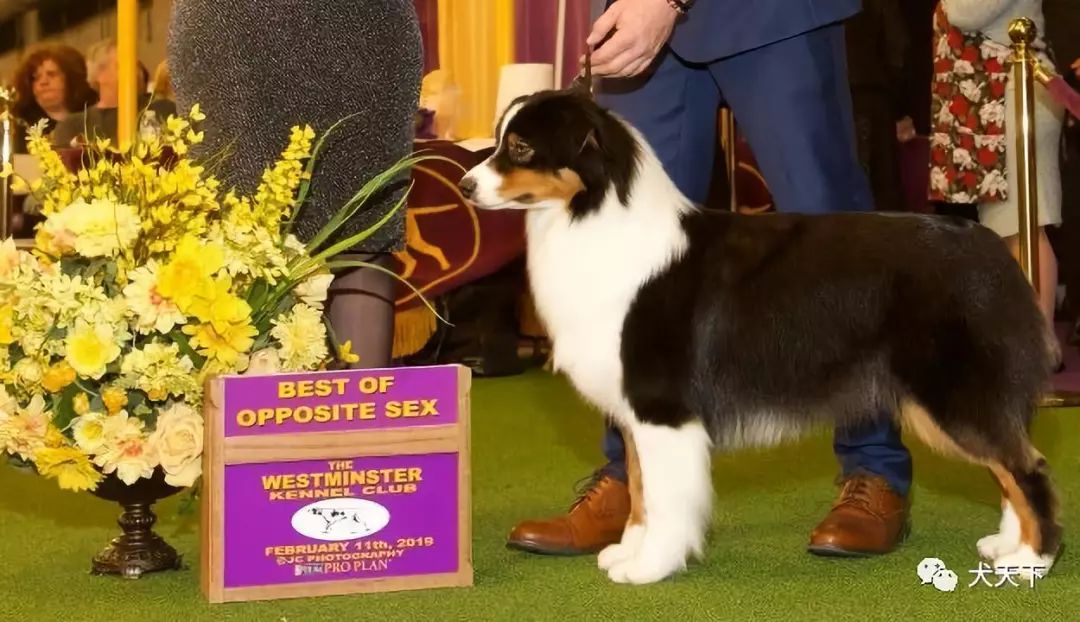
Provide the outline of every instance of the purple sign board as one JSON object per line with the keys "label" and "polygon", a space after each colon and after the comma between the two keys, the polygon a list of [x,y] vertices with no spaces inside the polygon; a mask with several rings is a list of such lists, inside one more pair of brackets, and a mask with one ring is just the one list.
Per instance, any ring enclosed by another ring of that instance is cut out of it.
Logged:
{"label": "purple sign board", "polygon": [[203,587],[210,601],[217,602],[459,585],[471,585],[468,431],[469,370],[456,365],[431,367],[216,378],[206,401],[207,432],[205,460],[209,493],[203,508]]}
{"label": "purple sign board", "polygon": [[227,379],[229,392],[225,397],[225,435],[229,437],[257,435],[377,429],[452,424],[457,421],[458,369],[455,365],[384,370],[321,372],[299,374],[231,377]]}

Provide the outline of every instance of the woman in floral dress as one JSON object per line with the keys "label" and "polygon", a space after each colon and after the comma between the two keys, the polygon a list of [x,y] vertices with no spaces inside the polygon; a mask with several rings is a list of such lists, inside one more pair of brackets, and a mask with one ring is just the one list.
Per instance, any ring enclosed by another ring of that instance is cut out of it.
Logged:
{"label": "woman in floral dress", "polygon": [[[1015,87],[1010,74],[1008,24],[1019,17],[1030,17],[1042,33],[1045,27],[1041,0],[942,0],[935,16],[934,78],[932,119],[931,200],[953,203],[977,203],[980,222],[1004,238],[1018,257],[1019,239],[1015,106]],[[1061,183],[1059,165],[1059,146],[1064,116],[1062,108],[1052,100],[1045,89],[1037,88],[1035,129],[1037,166],[1039,236],[1040,304],[1049,322],[1053,321],[1057,284],[1057,261],[1045,233],[1045,227],[1061,225]],[[1050,63],[1045,43],[1040,37],[1035,43],[1044,62]]]}

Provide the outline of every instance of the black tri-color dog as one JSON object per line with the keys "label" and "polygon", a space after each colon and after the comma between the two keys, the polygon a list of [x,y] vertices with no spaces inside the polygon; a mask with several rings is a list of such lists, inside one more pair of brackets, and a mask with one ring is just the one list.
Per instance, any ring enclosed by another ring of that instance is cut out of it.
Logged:
{"label": "black tri-color dog", "polygon": [[678,191],[639,132],[577,90],[543,92],[513,102],[498,123],[496,152],[462,178],[462,194],[483,209],[527,209],[528,270],[537,308],[552,338],[554,363],[589,401],[622,428],[628,448],[632,511],[623,539],[599,553],[599,564],[615,582],[656,582],[684,568],[689,554],[700,555],[711,509],[710,451],[778,443],[816,426],[847,426],[876,415],[897,418],[933,448],[988,467],[1001,487],[1003,512],[999,532],[978,540],[978,552],[998,567],[1050,568],[1062,540],[1047,462],[1029,441],[1029,426],[1059,353],[1028,282],[1004,243],[988,229],[958,220],[912,215],[856,214],[816,215],[746,215],[699,209]]}

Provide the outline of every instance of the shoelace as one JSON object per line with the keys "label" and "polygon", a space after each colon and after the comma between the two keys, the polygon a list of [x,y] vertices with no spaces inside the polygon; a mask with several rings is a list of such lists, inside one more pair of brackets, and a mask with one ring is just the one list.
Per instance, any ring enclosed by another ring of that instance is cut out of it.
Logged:
{"label": "shoelace", "polygon": [[857,505],[873,513],[878,513],[872,502],[872,487],[870,481],[863,478],[852,478],[846,482],[839,501],[837,505]]}
{"label": "shoelace", "polygon": [[596,471],[591,474],[577,481],[574,486],[577,497],[570,507],[571,511],[583,503],[593,498],[599,491],[599,485],[604,476],[600,471]]}

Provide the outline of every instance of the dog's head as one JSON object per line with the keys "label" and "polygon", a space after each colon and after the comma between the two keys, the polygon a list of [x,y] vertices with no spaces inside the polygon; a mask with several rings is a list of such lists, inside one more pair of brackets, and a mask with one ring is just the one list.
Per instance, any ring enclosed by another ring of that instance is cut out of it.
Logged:
{"label": "dog's head", "polygon": [[496,127],[496,149],[491,156],[468,172],[459,184],[463,195],[478,207],[488,209],[565,209],[577,218],[598,209],[609,192],[614,192],[621,204],[627,202],[637,165],[639,146],[634,134],[622,121],[598,105],[579,88],[560,91],[547,91],[517,99],[506,110]]}

